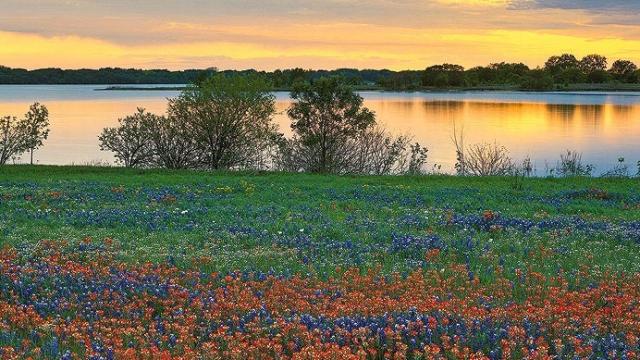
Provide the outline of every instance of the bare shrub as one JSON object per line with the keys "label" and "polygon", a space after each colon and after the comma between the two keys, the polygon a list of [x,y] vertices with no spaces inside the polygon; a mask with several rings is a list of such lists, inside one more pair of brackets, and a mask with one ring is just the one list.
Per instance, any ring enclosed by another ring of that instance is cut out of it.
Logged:
{"label": "bare shrub", "polygon": [[461,128],[458,134],[455,121],[453,124],[453,133],[452,140],[456,148],[456,160],[455,168],[458,175],[467,176],[501,176],[508,175],[512,172],[513,164],[506,148],[495,143],[480,143],[465,147],[464,140],[464,128]]}
{"label": "bare shrub", "polygon": [[618,157],[618,164],[615,165],[613,169],[607,171],[600,176],[605,177],[629,177],[629,168],[625,161],[624,157],[620,157],[619,159]]}
{"label": "bare shrub", "polygon": [[566,152],[560,155],[560,160],[556,167],[556,175],[566,177],[577,176],[591,176],[593,169],[593,165],[583,163],[582,158],[582,154],[575,151],[567,150]]}
{"label": "bare shrub", "polygon": [[452,140],[455,146],[456,150],[456,160],[455,169],[457,174],[463,176],[467,175],[467,172],[465,158],[464,135],[464,127],[461,127],[460,131],[458,134],[455,121],[453,123],[453,133]]}
{"label": "bare shrub", "polygon": [[[408,136],[394,136],[387,133],[383,128],[374,127],[361,133],[356,137],[345,142],[336,153],[335,159],[340,159],[332,164],[333,172],[340,174],[360,174],[375,175],[408,174],[417,175],[423,173],[423,167],[426,162],[428,150],[418,143],[410,144],[411,140]],[[318,148],[306,146],[295,136],[291,139],[280,139],[280,149],[276,169],[295,172],[303,171],[318,160]]]}
{"label": "bare shrub", "polygon": [[391,136],[383,129],[378,126],[364,132],[351,142],[351,145],[347,155],[346,172],[351,173],[381,175],[401,172],[401,169],[404,165],[403,157],[409,143],[409,139],[404,136],[395,137]]}
{"label": "bare shrub", "polygon": [[479,176],[502,176],[510,174],[513,165],[507,149],[503,146],[501,146],[496,143],[481,143],[470,146],[466,149],[464,157],[465,167],[468,175]]}

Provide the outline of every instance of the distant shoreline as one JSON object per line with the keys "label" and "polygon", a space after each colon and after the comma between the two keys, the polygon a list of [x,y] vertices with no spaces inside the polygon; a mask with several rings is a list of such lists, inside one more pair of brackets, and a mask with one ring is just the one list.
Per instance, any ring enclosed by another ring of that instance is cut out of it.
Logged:
{"label": "distant shoreline", "polygon": [[[587,92],[606,91],[614,92],[635,91],[640,91],[640,84],[573,84],[566,86],[560,86],[553,89],[536,91],[520,89],[518,86],[490,86],[468,87],[445,87],[441,88],[429,87],[425,87],[413,89],[397,89],[385,88],[377,86],[354,86],[357,91],[378,91],[401,92],[453,92],[476,91],[504,91],[529,92],[568,92],[583,91]],[[137,86],[117,85],[94,89],[96,91],[182,91],[188,88],[185,86]],[[290,91],[292,88],[274,88],[273,91]]]}

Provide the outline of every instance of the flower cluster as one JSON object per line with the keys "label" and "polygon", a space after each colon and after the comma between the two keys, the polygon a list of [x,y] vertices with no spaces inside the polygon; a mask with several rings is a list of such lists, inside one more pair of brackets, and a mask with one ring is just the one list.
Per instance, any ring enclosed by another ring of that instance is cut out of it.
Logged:
{"label": "flower cluster", "polygon": [[600,179],[584,188],[554,181],[559,189],[514,189],[484,185],[500,180],[426,178],[425,183],[385,178],[333,178],[286,175],[195,175],[189,179],[144,178],[123,182],[71,180],[16,182],[0,180],[0,359],[473,359],[638,358],[640,349],[640,243],[639,198],[637,189]]}
{"label": "flower cluster", "polygon": [[[579,357],[635,358],[640,350],[640,277],[607,278],[598,284],[573,284],[564,276],[548,278],[536,273],[520,276],[516,283],[501,277],[490,283],[469,279],[465,265],[449,264],[441,270],[418,270],[405,277],[384,275],[376,272],[361,274],[358,269],[341,271],[339,276],[330,279],[245,272],[213,273],[179,269],[169,264],[125,264],[115,261],[108,242],[96,244],[87,240],[81,247],[57,242],[42,242],[28,252],[6,249],[0,252],[0,357],[9,359],[26,357],[111,359],[158,358],[304,359],[433,358],[473,358],[477,359]],[[432,249],[425,254],[432,261],[439,261],[441,251]],[[405,240],[421,244],[426,240]]]}

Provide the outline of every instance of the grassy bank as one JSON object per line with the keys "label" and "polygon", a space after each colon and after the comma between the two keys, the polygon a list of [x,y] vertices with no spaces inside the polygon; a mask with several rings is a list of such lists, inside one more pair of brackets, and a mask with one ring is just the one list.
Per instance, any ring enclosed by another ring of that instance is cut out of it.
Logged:
{"label": "grassy bank", "polygon": [[[119,244],[118,257],[131,262],[161,262],[169,259],[183,266],[191,264],[194,257],[211,258],[211,262],[199,264],[208,271],[255,270],[274,270],[301,273],[312,272],[331,277],[337,268],[355,266],[365,269],[381,266],[385,272],[409,272],[421,263],[429,238],[446,244],[451,261],[470,259],[471,266],[481,275],[491,277],[485,270],[500,261],[512,268],[523,267],[530,252],[542,246],[552,249],[565,249],[547,262],[534,265],[549,276],[561,268],[568,271],[584,265],[595,271],[640,271],[637,233],[625,228],[608,231],[597,231],[598,226],[616,227],[640,218],[640,185],[637,179],[610,179],[588,178],[552,179],[534,178],[525,180],[524,189],[516,189],[512,178],[467,178],[448,176],[402,177],[347,177],[275,173],[253,174],[82,167],[8,166],[0,170],[0,232],[4,244],[18,245],[46,239],[62,239],[76,243],[88,236],[97,239],[112,238]],[[401,248],[391,252],[382,251],[394,246],[394,240]],[[475,244],[469,249],[461,244],[469,239]]]}

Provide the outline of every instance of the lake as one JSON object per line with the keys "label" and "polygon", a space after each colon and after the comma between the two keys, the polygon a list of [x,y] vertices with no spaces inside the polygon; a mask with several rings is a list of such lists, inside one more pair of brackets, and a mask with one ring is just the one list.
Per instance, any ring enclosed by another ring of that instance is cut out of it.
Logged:
{"label": "lake", "polygon": [[[518,160],[530,155],[539,175],[544,175],[545,169],[555,165],[561,153],[569,149],[582,152],[584,161],[595,166],[595,173],[601,173],[614,167],[622,157],[631,169],[636,169],[636,163],[640,158],[640,92],[543,93],[470,91],[462,92],[362,92],[366,106],[375,111],[379,122],[395,134],[407,134],[429,148],[429,166],[440,164],[443,171],[452,171],[455,160],[455,149],[451,140],[454,122],[464,129],[466,143],[496,142],[508,148],[513,158]],[[113,162],[112,155],[99,150],[97,138],[103,127],[116,125],[118,118],[132,113],[139,107],[161,114],[166,110],[166,99],[177,95],[178,91],[95,91],[104,85],[45,85],[23,86],[0,86],[0,116],[9,115],[21,116],[35,100],[46,105],[50,111],[51,133],[44,146],[34,154],[38,164],[82,164],[100,162]],[[287,92],[276,92],[278,113],[274,119],[285,134],[291,133],[285,111],[290,102]]]}

